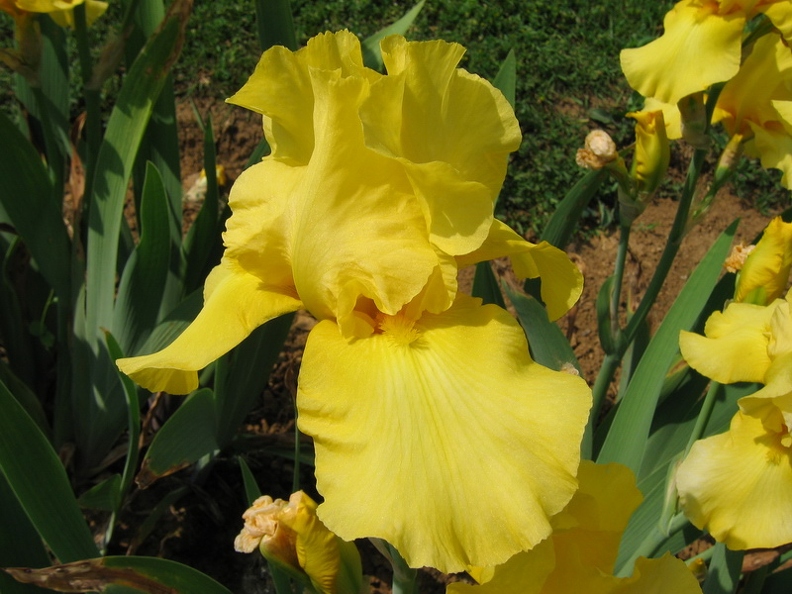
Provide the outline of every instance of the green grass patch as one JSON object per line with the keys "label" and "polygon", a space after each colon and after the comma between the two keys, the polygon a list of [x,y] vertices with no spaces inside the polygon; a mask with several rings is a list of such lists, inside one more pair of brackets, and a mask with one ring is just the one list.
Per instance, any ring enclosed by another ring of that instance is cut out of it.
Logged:
{"label": "green grass patch", "polygon": [[[443,39],[459,42],[468,49],[461,66],[487,78],[493,78],[510,48],[515,50],[518,62],[517,104],[515,109],[524,137],[519,151],[513,155],[498,207],[498,216],[522,232],[538,235],[558,202],[582,174],[573,159],[589,128],[605,127],[621,147],[632,143],[632,122],[623,117],[628,110],[640,108],[640,97],[630,91],[619,68],[619,53],[622,48],[640,46],[660,33],[664,14],[674,3],[670,0],[647,4],[644,0],[506,0],[484,3],[477,0],[428,0],[408,36],[413,39]],[[222,100],[235,92],[248,78],[259,58],[255,13],[250,3],[219,0],[196,3],[180,60],[174,70],[177,94],[183,97],[208,97]],[[397,19],[415,3],[411,0],[292,0],[298,42],[302,44],[318,32],[347,28],[364,38]],[[735,175],[735,192],[753,200],[760,209],[771,209],[788,199],[788,192],[778,187],[778,176],[760,169],[754,161],[743,162]],[[607,224],[612,218],[616,192],[604,192],[590,210],[590,224]],[[91,31],[97,41],[105,38],[121,19],[120,3],[111,3],[109,12]],[[0,75],[1,101],[7,105],[12,99],[9,73],[3,69]],[[106,83],[105,94],[108,105],[119,88],[120,74]],[[10,18],[0,19],[0,35],[10,36]],[[83,107],[74,103],[75,114]]]}

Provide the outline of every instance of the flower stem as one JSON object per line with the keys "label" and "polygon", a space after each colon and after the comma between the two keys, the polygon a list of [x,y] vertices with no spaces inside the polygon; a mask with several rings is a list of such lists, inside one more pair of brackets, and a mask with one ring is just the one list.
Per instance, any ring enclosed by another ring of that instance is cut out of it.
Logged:
{"label": "flower stem", "polygon": [[619,313],[625,264],[628,250],[631,225],[623,223],[620,227],[620,235],[618,248],[614,271],[614,280],[609,311],[610,315],[611,333],[614,338],[617,342],[621,331],[619,320]]}
{"label": "flower stem", "polygon": [[695,424],[684,453],[683,457],[686,457],[695,442],[700,439],[709,420],[716,400],[722,384],[713,381],[711,382]]}
{"label": "flower stem", "polygon": [[387,558],[393,568],[392,594],[417,594],[418,592],[416,585],[417,570],[410,567],[397,550],[389,543],[381,539],[375,538],[371,538],[370,540],[380,553]]}
{"label": "flower stem", "polygon": [[624,330],[620,332],[616,341],[615,352],[607,356],[595,381],[593,392],[592,422],[598,418],[600,408],[619,363],[627,349],[634,339],[640,327],[654,304],[671,268],[687,229],[689,215],[698,180],[700,176],[706,153],[706,149],[697,149],[692,158],[676,215],[663,252],[645,293],[635,312],[630,318]]}

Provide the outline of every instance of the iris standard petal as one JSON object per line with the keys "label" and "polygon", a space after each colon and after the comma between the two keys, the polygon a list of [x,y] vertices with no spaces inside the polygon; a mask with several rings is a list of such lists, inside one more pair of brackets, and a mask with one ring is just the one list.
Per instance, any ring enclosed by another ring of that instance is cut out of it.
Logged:
{"label": "iris standard petal", "polygon": [[318,514],[328,527],[346,540],[362,537],[381,537],[395,546],[411,566],[429,565],[446,572],[459,571],[470,565],[485,566],[499,564],[515,553],[534,546],[551,532],[549,517],[561,510],[575,492],[580,440],[592,395],[582,378],[544,368],[529,359],[523,331],[507,312],[494,306],[481,306],[479,301],[460,294],[453,307],[439,315],[427,314],[414,323],[401,316],[381,318],[379,333],[348,343],[331,320],[320,322],[310,334],[303,359],[298,389],[299,429],[315,438],[317,486],[325,498]]}
{"label": "iris standard petal", "polygon": [[163,350],[149,355],[119,359],[116,363],[122,372],[128,375],[138,384],[152,391],[164,391],[174,394],[187,394],[198,387],[198,371],[237,345],[256,328],[267,321],[283,314],[301,308],[301,303],[296,296],[277,292],[274,288],[266,286],[258,277],[236,269],[225,260],[209,274],[206,285],[204,306],[198,316],[176,340]]}
{"label": "iris standard petal", "polygon": [[698,0],[681,0],[667,13],[664,20],[664,35],[640,48],[622,50],[620,58],[622,69],[631,87],[646,97],[653,97],[663,102],[674,104],[687,95],[707,89],[711,84],[729,80],[738,73],[741,61],[741,39],[746,20],[744,13],[717,14],[717,4]]}
{"label": "iris standard petal", "polygon": [[779,29],[784,37],[788,42],[792,40],[792,6],[785,0],[772,1],[763,3],[759,10],[768,16],[775,27]]}
{"label": "iris standard petal", "polygon": [[[685,331],[680,332],[680,347],[682,355],[691,367],[706,377],[725,384],[744,381],[762,383],[771,361],[767,351],[770,331],[770,324],[774,309],[773,305],[767,307],[744,303],[730,303],[723,312],[716,312],[711,315],[705,326],[705,336]],[[780,300],[773,303],[779,304]]]}
{"label": "iris standard petal", "polygon": [[578,268],[563,251],[543,241],[538,244],[531,244],[499,220],[493,219],[488,236],[480,248],[470,253],[457,257],[458,266],[462,267],[488,260],[509,256],[516,276],[521,279],[541,277],[541,294],[551,320],[559,319],[578,301],[583,289],[583,276]]}
{"label": "iris standard petal", "polygon": [[759,157],[762,165],[766,169],[774,168],[782,172],[781,184],[788,189],[792,189],[792,137],[786,129],[779,127],[764,128],[751,123],[750,127],[754,135],[753,139],[755,150]]}
{"label": "iris standard petal", "polygon": [[359,298],[370,298],[383,313],[394,314],[420,293],[440,261],[429,240],[425,222],[407,179],[398,163],[368,150],[364,144],[357,109],[366,91],[365,83],[357,78],[341,78],[330,72],[312,70],[311,77],[316,99],[314,118],[317,134],[314,152],[303,179],[291,197],[294,202],[293,242],[291,260],[297,290],[306,307],[318,318],[335,318],[347,335],[352,334],[349,323]]}
{"label": "iris standard petal", "polygon": [[370,97],[363,104],[360,113],[367,145],[385,156],[398,160],[404,168],[422,205],[434,244],[449,255],[459,255],[476,249],[486,237],[492,217],[493,206],[506,172],[507,155],[518,148],[521,138],[518,123],[506,99],[489,82],[456,67],[465,50],[461,46],[440,41],[410,43],[398,36],[391,36],[382,41],[383,59],[389,75],[372,84]]}
{"label": "iris standard petal", "polygon": [[264,115],[263,127],[274,158],[294,164],[306,164],[310,159],[314,146],[314,124],[313,119],[314,97],[309,74],[309,68],[330,71],[338,71],[344,76],[357,75],[367,78],[376,78],[382,76],[363,67],[359,41],[356,36],[348,31],[320,34],[310,39],[306,47],[294,52],[280,46],[273,47],[263,54],[253,74],[246,84],[227,101]]}
{"label": "iris standard petal", "polygon": [[789,434],[785,427],[783,433],[769,432],[765,426],[783,427],[780,411],[771,403],[749,415],[739,411],[735,416],[728,432],[696,442],[676,473],[676,481],[681,503],[688,518],[698,527],[709,531],[715,539],[732,549],[772,548],[792,541],[792,517],[789,513],[789,503],[792,498],[792,457],[788,446],[781,444],[784,439],[789,443]]}
{"label": "iris standard petal", "polygon": [[773,101],[792,99],[792,54],[779,35],[770,32],[758,39],[737,74],[723,88],[718,98],[717,105],[718,116],[730,134],[741,134],[748,135],[750,131],[749,125],[771,129],[783,127],[778,123],[779,115],[773,105]]}

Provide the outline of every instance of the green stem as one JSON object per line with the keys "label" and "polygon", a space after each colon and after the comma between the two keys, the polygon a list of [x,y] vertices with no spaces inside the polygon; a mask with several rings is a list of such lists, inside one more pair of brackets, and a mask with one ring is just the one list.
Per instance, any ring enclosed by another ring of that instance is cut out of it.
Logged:
{"label": "green stem", "polygon": [[623,354],[619,353],[613,353],[606,355],[601,366],[592,389],[593,401],[589,424],[593,426],[597,423],[600,413],[601,408],[603,404],[609,387],[622,358]]}
{"label": "green stem", "polygon": [[611,334],[617,341],[621,331],[619,320],[619,314],[623,279],[626,257],[628,250],[631,226],[623,224],[620,227],[620,235],[618,248],[614,271],[614,281],[610,304],[610,312]]}
{"label": "green stem", "polygon": [[697,183],[700,176],[706,153],[705,149],[697,149],[693,155],[683,191],[674,221],[666,245],[647,289],[635,313],[631,318],[625,330],[623,344],[619,345],[621,354],[635,337],[636,332],[654,304],[670,270],[685,234],[687,227],[689,214]]}
{"label": "green stem", "polygon": [[686,457],[695,442],[700,439],[709,420],[716,400],[722,384],[713,381],[711,382],[695,424],[684,453],[683,458]]}
{"label": "green stem", "polygon": [[[597,418],[608,388],[612,381],[616,370],[627,349],[634,339],[640,327],[654,304],[674,261],[686,231],[691,205],[706,153],[705,149],[697,149],[693,155],[683,191],[672,227],[662,255],[639,306],[629,320],[625,329],[616,336],[615,352],[607,356],[596,378],[593,390],[593,404],[591,416],[592,421]],[[626,255],[627,241],[629,233],[625,233],[623,227],[619,247],[619,257]],[[617,285],[614,289],[614,295],[618,294],[622,278],[616,278]],[[616,274],[623,273],[623,263],[620,272],[617,260]],[[623,249],[625,254],[620,254]]]}
{"label": "green stem", "polygon": [[95,164],[101,142],[101,123],[100,94],[99,89],[93,89],[90,85],[93,73],[92,59],[88,37],[86,11],[85,3],[75,6],[74,11],[75,29],[86,110],[87,157],[85,165],[86,174],[85,185],[85,196],[90,197],[92,190],[92,182],[95,169]]}
{"label": "green stem", "polygon": [[416,586],[417,570],[410,567],[397,550],[389,543],[381,539],[375,538],[369,539],[377,549],[391,564],[393,571],[392,594],[417,594],[418,591]]}

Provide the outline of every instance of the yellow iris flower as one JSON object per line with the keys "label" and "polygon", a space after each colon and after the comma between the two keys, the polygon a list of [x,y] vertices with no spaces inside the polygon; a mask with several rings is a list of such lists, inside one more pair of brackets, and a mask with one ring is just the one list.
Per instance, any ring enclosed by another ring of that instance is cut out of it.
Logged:
{"label": "yellow iris flower", "polygon": [[[733,137],[738,135],[746,139],[742,147],[747,156],[760,158],[763,167],[780,169],[783,173],[782,186],[792,189],[792,53],[781,36],[771,32],[758,39],[740,68],[724,87],[718,98],[713,116],[713,121],[722,123],[727,133]],[[664,116],[668,138],[677,139],[683,136],[681,116],[675,103],[665,103],[655,98],[648,97],[643,112],[661,110]]]}
{"label": "yellow iris flower", "polygon": [[89,26],[104,13],[108,6],[106,2],[95,0],[3,0],[3,10],[10,12],[4,7],[14,5],[18,9],[26,12],[37,13],[46,13],[61,26],[66,27],[74,27],[74,22],[73,10],[76,5],[85,3],[86,9],[86,18]]}
{"label": "yellow iris flower", "polygon": [[309,336],[301,368],[297,398],[300,429],[315,438],[317,486],[325,499],[318,516],[341,538],[380,537],[395,546],[412,566],[427,565],[454,572],[468,565],[493,565],[541,541],[550,533],[549,517],[561,510],[575,491],[580,442],[591,394],[583,379],[541,367],[529,358],[524,331],[506,311],[457,293],[458,267],[509,254],[518,275],[542,278],[542,292],[551,318],[561,316],[581,294],[581,275],[563,252],[547,244],[532,245],[493,217],[493,206],[505,174],[508,154],[520,145],[519,126],[505,98],[487,82],[457,67],[464,48],[441,41],[410,43],[395,35],[381,42],[387,76],[363,67],[358,39],[348,32],[316,36],[296,54],[277,46],[264,54],[251,80],[229,101],[261,113],[272,154],[242,174],[231,190],[224,258],[206,280],[204,310],[174,343],[158,353],[118,361],[120,369],[151,390],[185,393],[198,387],[197,371],[239,343],[257,326],[278,315],[304,307],[320,320]]}
{"label": "yellow iris flower", "polygon": [[792,435],[792,316],[790,312],[792,293],[787,293],[785,300],[778,299],[765,307],[746,303],[731,303],[721,315],[718,311],[707,321],[704,338],[684,331],[679,339],[682,354],[691,366],[704,375],[722,383],[747,381],[765,384],[761,390],[738,401],[739,409],[726,433],[697,441],[677,471],[676,484],[685,513],[692,522],[732,549],[771,548],[792,541],[792,519],[787,510],[792,495]]}
{"label": "yellow iris flower", "polygon": [[664,35],[640,48],[622,50],[621,65],[629,84],[645,97],[652,97],[662,102],[674,104],[687,95],[705,90],[712,84],[730,80],[740,69],[743,32],[746,22],[763,12],[789,41],[792,30],[792,7],[787,0],[682,0],[676,4],[664,19]]}
{"label": "yellow iris flower", "polygon": [[599,465],[582,460],[579,472],[580,488],[564,511],[552,519],[554,531],[551,537],[530,551],[520,553],[492,571],[474,571],[473,576],[484,576],[485,583],[474,585],[459,583],[449,584],[447,594],[623,594],[696,594],[701,592],[696,579],[683,562],[667,554],[659,559],[638,558],[632,577],[620,578],[613,575],[621,537],[631,515],[643,499],[635,484],[634,475],[625,467],[617,464]]}

